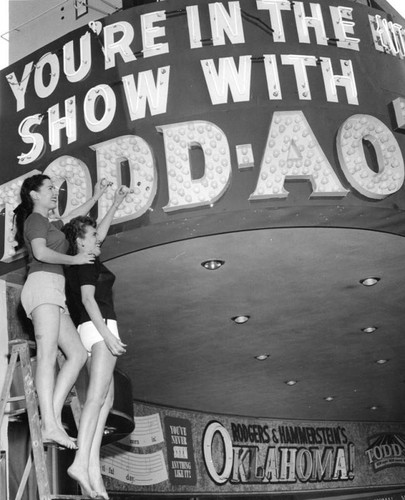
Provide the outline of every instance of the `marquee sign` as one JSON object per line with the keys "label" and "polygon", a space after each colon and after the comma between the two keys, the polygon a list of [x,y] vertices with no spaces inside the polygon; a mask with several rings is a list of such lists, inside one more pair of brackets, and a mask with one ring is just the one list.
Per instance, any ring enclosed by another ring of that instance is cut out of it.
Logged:
{"label": "marquee sign", "polygon": [[[49,174],[60,191],[59,213],[72,209],[90,195],[97,178],[106,177],[116,186],[123,181],[134,190],[116,214],[115,229],[129,233],[132,229],[146,237],[134,238],[132,250],[167,240],[239,229],[237,221],[248,218],[252,227],[273,227],[298,225],[290,210],[305,212],[301,225],[319,225],[319,207],[329,207],[333,217],[323,221],[325,225],[375,229],[404,234],[403,209],[405,101],[405,31],[402,25],[387,18],[383,12],[349,1],[246,0],[219,2],[167,0],[164,5],[153,3],[120,12],[79,29],[0,72],[1,109],[0,114],[0,209],[2,213],[0,235],[0,272],[11,263],[22,265],[22,254],[15,252],[11,212],[19,200],[19,189],[24,178],[38,171]],[[184,231],[183,221],[199,217],[199,234]],[[112,201],[112,191],[98,204],[97,215],[102,218]],[[272,221],[262,215],[269,209],[277,209]],[[220,227],[211,216],[224,215]],[[170,222],[170,236],[162,230]]]}
{"label": "marquee sign", "polygon": [[399,424],[336,422],[304,422],[211,415],[177,410],[135,403],[135,429],[132,434],[120,442],[103,447],[102,472],[107,477],[108,487],[110,491],[167,492],[234,494],[239,492],[248,493],[307,491],[335,489],[348,490],[378,487],[400,487],[405,477],[405,464],[403,459],[405,448],[403,427]]}

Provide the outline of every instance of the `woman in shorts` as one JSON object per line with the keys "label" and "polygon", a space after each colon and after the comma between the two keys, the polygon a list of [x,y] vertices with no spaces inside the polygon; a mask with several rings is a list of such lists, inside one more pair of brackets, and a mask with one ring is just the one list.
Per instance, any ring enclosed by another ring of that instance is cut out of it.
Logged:
{"label": "woman in shorts", "polygon": [[76,325],[82,342],[89,355],[88,368],[90,377],[86,400],[81,415],[78,436],[78,446],[73,463],[68,469],[67,473],[81,485],[82,493],[93,497],[109,498],[105,488],[100,469],[100,448],[106,420],[113,403],[114,395],[113,373],[117,357],[126,352],[125,347],[119,337],[112,293],[115,276],[99,261],[100,246],[106,236],[116,210],[130,190],[122,185],[115,193],[113,203],[106,215],[99,225],[90,217],[75,217],[63,229],[69,244],[68,253],[74,256],[85,255],[92,252],[97,256],[94,265],[75,265],[65,268],[67,302],[72,318]]}
{"label": "woman in shorts", "polygon": [[[37,349],[36,384],[41,417],[42,438],[44,442],[54,443],[69,448],[76,448],[76,444],[68,435],[62,426],[61,415],[62,409],[67,396],[86,360],[86,352],[81,343],[76,330],[66,310],[65,295],[65,282],[63,265],[80,265],[94,263],[95,256],[89,251],[76,256],[66,255],[68,244],[61,229],[64,223],[71,217],[88,213],[102,194],[107,186],[102,187],[100,182],[96,185],[93,197],[68,215],[58,220],[50,221],[48,217],[57,206],[58,198],[57,192],[48,175],[37,174],[24,180],[20,193],[21,202],[15,210],[16,240],[19,247],[25,246],[28,252],[28,275],[21,294],[21,301],[27,315],[33,323]],[[58,348],[62,350],[66,359],[55,380],[55,372]]]}

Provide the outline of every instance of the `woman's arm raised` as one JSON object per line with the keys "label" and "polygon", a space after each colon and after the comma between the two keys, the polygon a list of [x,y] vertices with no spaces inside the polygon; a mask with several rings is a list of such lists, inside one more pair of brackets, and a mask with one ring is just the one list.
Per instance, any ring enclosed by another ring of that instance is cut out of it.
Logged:
{"label": "woman's arm raised", "polygon": [[64,224],[65,224],[75,217],[80,216],[84,216],[88,214],[91,209],[102,195],[103,195],[106,190],[111,183],[108,183],[106,179],[104,178],[97,182],[94,188],[94,193],[92,197],[77,208],[60,218]]}
{"label": "woman's arm raised", "polygon": [[102,220],[97,227],[97,238],[100,245],[106,237],[116,211],[128,193],[130,193],[130,189],[126,186],[122,185],[116,191],[114,195],[114,199],[112,204],[110,208]]}

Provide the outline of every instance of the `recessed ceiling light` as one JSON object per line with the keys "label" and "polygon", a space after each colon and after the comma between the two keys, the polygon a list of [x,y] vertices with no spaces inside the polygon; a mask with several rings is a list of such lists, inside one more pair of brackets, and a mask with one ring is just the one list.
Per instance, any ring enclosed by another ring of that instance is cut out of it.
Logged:
{"label": "recessed ceiling light", "polygon": [[330,402],[334,400],[334,396],[328,396],[323,398],[325,399],[323,400]]}
{"label": "recessed ceiling light", "polygon": [[243,324],[247,322],[250,318],[250,316],[248,315],[240,315],[230,318],[237,324]]}
{"label": "recessed ceiling light", "polygon": [[297,384],[297,380],[289,380],[284,383],[290,386],[296,385]]}
{"label": "recessed ceiling light", "polygon": [[360,280],[360,283],[364,286],[372,286],[379,282],[381,278],[377,277],[370,277]]}
{"label": "recessed ceiling light", "polygon": [[260,361],[266,360],[270,355],[268,354],[263,354],[255,356],[255,360],[256,359]]}
{"label": "recessed ceiling light", "polygon": [[365,333],[369,334],[375,332],[377,329],[377,327],[371,326],[368,327],[360,329]]}
{"label": "recessed ceiling light", "polygon": [[201,264],[205,269],[210,270],[216,270],[223,266],[225,263],[225,261],[217,259],[211,259],[201,263]]}
{"label": "recessed ceiling light", "polygon": [[380,359],[375,361],[377,362],[375,363],[380,364],[384,364],[388,362],[390,360],[386,359]]}

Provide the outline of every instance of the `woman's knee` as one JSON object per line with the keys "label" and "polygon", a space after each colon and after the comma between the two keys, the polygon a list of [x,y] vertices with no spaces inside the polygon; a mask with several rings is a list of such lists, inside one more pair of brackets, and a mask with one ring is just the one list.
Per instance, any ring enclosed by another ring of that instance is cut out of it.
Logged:
{"label": "woman's knee", "polygon": [[113,404],[113,396],[107,387],[105,390],[93,390],[90,386],[89,388],[87,400],[93,404],[98,405],[100,408],[104,406],[111,408]]}
{"label": "woman's knee", "polygon": [[80,342],[74,352],[71,352],[65,353],[66,360],[73,364],[77,365],[81,368],[85,365],[88,359],[88,354],[86,350]]}
{"label": "woman's knee", "polygon": [[92,408],[94,412],[99,413],[104,404],[104,397],[94,394],[88,394],[86,401],[86,405]]}
{"label": "woman's knee", "polygon": [[56,366],[56,362],[58,353],[58,347],[56,343],[50,343],[38,341],[37,340],[36,359],[37,363],[46,364],[49,366]]}

